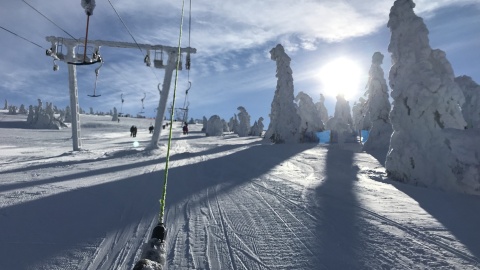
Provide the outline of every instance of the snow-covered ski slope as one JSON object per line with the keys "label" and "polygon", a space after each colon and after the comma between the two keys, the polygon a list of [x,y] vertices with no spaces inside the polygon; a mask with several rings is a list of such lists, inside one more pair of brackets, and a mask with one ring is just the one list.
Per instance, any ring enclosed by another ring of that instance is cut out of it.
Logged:
{"label": "snow-covered ski slope", "polygon": [[[190,135],[182,135],[181,123],[174,123],[169,173],[166,210],[167,238],[167,269],[480,269],[480,197],[448,193],[392,182],[385,176],[382,162],[370,155],[359,151],[359,146],[354,144],[334,145],[301,144],[293,145],[273,145],[258,138],[248,137],[240,138],[231,134],[220,137],[207,137],[200,132],[202,125],[189,125]],[[81,115],[83,151],[72,153],[71,130],[34,130],[25,128],[25,116],[11,116],[0,110],[0,269],[131,269],[140,254],[140,249],[156,222],[164,176],[167,130],[162,131],[160,149],[148,153],[143,150],[152,137],[147,128],[153,120],[121,118],[120,123],[110,121],[111,117]],[[137,138],[129,137],[129,128],[132,124],[138,127]]]}

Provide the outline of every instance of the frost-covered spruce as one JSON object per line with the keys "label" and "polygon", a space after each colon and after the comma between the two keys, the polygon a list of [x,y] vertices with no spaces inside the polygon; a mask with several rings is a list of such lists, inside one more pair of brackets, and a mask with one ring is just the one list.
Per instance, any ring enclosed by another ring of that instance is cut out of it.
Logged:
{"label": "frost-covered spruce", "polygon": [[64,122],[69,123],[73,122],[72,121],[72,115],[71,108],[68,106],[66,106],[65,113]]}
{"label": "frost-covered spruce", "polygon": [[118,115],[116,107],[115,108],[114,106],[113,111],[112,121],[118,121]]}
{"label": "frost-covered spruce", "polygon": [[454,81],[454,72],[443,51],[439,50],[432,50],[429,44],[428,31],[422,19],[414,14],[413,9],[416,5],[410,0],[396,0],[391,10],[388,25],[391,32],[391,40],[389,46],[393,65],[390,71],[389,82],[392,90],[393,106],[390,114],[390,118],[394,131],[391,138],[391,142],[386,161],[386,169],[388,174],[392,179],[417,185],[426,186],[455,191],[480,194],[479,161],[471,157],[479,154],[478,143],[466,146],[471,136],[464,131],[466,124],[460,108],[464,101],[464,96],[460,88]]}
{"label": "frost-covered spruce", "polygon": [[323,95],[324,94],[320,94],[320,98],[319,102],[315,103],[315,105],[322,121],[323,125],[325,126],[329,118],[328,111],[325,105],[324,106],[325,98]]}
{"label": "frost-covered spruce", "polygon": [[358,101],[353,104],[352,109],[352,114],[353,124],[355,132],[359,132],[360,130],[364,129],[365,116],[366,106],[366,100],[362,97],[360,97]]}
{"label": "frost-covered spruce", "polygon": [[230,132],[230,130],[227,122],[223,119],[222,118],[223,132]]}
{"label": "frost-covered spruce", "polygon": [[22,114],[27,114],[28,113],[26,109],[25,108],[24,104],[21,104],[20,108],[19,109],[19,113]]}
{"label": "frost-covered spruce", "polygon": [[8,108],[8,103],[6,98],[5,101],[3,110],[7,110]]}
{"label": "frost-covered spruce", "polygon": [[467,123],[467,128],[480,129],[480,87],[471,77],[467,76],[460,76],[455,78],[455,82],[460,86],[465,97],[465,102],[462,107],[462,113],[464,118]]}
{"label": "frost-covered spruce", "polygon": [[271,106],[270,123],[265,135],[265,140],[270,140],[275,143],[298,143],[300,136],[300,116],[298,116],[294,102],[294,89],[292,73],[290,66],[290,57],[286,54],[282,45],[279,44],[270,51],[271,59],[275,61],[277,67],[276,71],[277,83],[275,94]]}
{"label": "frost-covered spruce", "polygon": [[368,105],[366,114],[370,117],[364,120],[371,123],[371,127],[368,138],[363,147],[363,150],[368,151],[376,150],[387,151],[390,144],[390,138],[393,130],[389,119],[389,115],[391,107],[389,99],[388,89],[383,70],[380,66],[383,62],[384,55],[379,52],[375,52],[372,58],[372,64],[370,68],[368,86],[367,84],[368,99],[367,103]]}
{"label": "frost-covered spruce", "polygon": [[204,115],[203,118],[202,125],[203,123],[202,130],[200,131],[205,132],[206,132],[208,123],[208,120],[207,119]]}
{"label": "frost-covered spruce", "polygon": [[302,142],[318,142],[318,137],[316,136],[316,132],[324,131],[324,126],[319,113],[311,97],[307,94],[301,91],[300,91],[295,98],[295,101],[297,105],[297,112],[301,119],[301,123],[300,128],[302,136],[301,139]]}
{"label": "frost-covered spruce", "polygon": [[348,102],[343,95],[339,95],[335,98],[337,99],[334,116],[327,121],[326,128],[330,130],[333,134],[333,141],[342,143],[345,142],[354,142],[356,134],[353,127],[353,119],[352,119],[350,106]]}
{"label": "frost-covered spruce", "polygon": [[239,123],[237,128],[236,133],[240,137],[245,137],[249,135],[250,133],[250,116],[244,107],[240,106],[236,109],[240,111],[238,114]]}
{"label": "frost-covered spruce", "polygon": [[214,115],[210,117],[207,124],[205,134],[206,132],[206,136],[222,136],[223,134],[223,125],[222,120],[218,115]]}
{"label": "frost-covered spruce", "polygon": [[253,136],[262,136],[264,126],[263,121],[264,120],[263,117],[260,117],[258,121],[255,121],[254,125],[251,127],[251,131],[250,135]]}
{"label": "frost-covered spruce", "polygon": [[228,124],[229,130],[230,132],[237,133],[237,131],[239,124],[237,117],[237,116],[235,113],[234,116],[231,118],[230,119]]}

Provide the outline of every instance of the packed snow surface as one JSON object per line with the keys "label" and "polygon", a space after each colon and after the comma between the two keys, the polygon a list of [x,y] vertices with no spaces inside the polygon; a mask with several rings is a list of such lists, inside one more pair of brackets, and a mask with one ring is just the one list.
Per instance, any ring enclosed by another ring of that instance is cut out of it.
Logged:
{"label": "packed snow surface", "polygon": [[[286,144],[274,145],[258,137],[240,137],[228,133],[223,136],[207,136],[200,132],[202,124],[189,124],[189,135],[183,135],[180,121],[173,124],[165,221],[168,230],[166,244],[166,269],[480,269],[480,197],[422,188],[391,181],[386,177],[382,159],[360,151],[361,146],[354,143],[325,145],[313,144]],[[0,114],[0,269],[132,269],[157,222],[158,212],[164,177],[167,131],[162,129],[159,149],[144,151],[152,136],[147,130],[153,120],[120,118],[120,122],[111,121],[111,116],[80,115],[82,151],[72,151],[71,129],[51,130],[27,129],[25,115],[8,115],[4,109]],[[138,127],[137,138],[129,137],[131,124]]]}

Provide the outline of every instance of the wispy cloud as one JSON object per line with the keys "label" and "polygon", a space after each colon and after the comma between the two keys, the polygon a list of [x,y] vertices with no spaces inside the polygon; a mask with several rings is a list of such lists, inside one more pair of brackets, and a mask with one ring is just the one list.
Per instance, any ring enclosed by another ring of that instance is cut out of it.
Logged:
{"label": "wispy cloud", "polygon": [[[290,56],[295,67],[301,66],[302,70],[294,70],[296,83],[312,82],[320,62],[334,54],[327,47],[364,37],[372,36],[386,27],[389,11],[394,1],[377,0],[366,2],[362,0],[341,1],[327,0],[323,1],[309,0],[288,1],[284,0],[250,0],[238,1],[200,0],[192,1],[192,11],[191,32],[189,32],[189,1],[186,0],[182,47],[188,46],[188,38],[198,51],[192,58],[192,68],[189,78],[193,85],[192,96],[202,93],[195,101],[196,105],[206,106],[236,98],[250,91],[275,91],[275,63],[270,60],[269,50],[278,43],[282,43]],[[50,46],[45,40],[46,35],[69,37],[63,30],[76,38],[84,38],[86,17],[79,0],[25,0],[58,25],[61,30],[20,0],[4,0],[0,12],[0,25],[6,27],[44,47],[39,48],[4,31],[0,32],[1,48],[0,55],[0,93],[15,99],[30,95],[35,101],[41,94],[68,102],[68,76],[66,63],[61,63],[59,72],[52,72],[52,59],[45,56],[44,49]],[[180,1],[152,0],[137,1],[125,0],[98,1],[90,22],[89,38],[115,41],[134,42],[130,34],[140,43],[176,46],[178,42],[181,6]],[[157,83],[163,83],[163,70],[150,70],[143,63],[145,51],[103,47],[101,51],[106,62],[100,73],[98,84],[104,105],[86,97],[87,92],[93,90],[95,76],[92,68],[77,68],[77,76],[82,105],[95,104],[106,107],[121,106],[120,94],[124,93],[128,98],[123,107],[138,111],[143,93],[147,93],[146,105],[152,112],[158,101]],[[480,4],[480,0],[416,0],[415,12],[421,16],[434,17],[437,11],[445,7]],[[181,89],[187,88],[187,74],[185,70],[180,73]],[[367,43],[362,48],[370,54],[382,48]],[[313,60],[301,55],[316,52],[323,55]],[[127,31],[111,6],[110,1],[131,32]],[[454,48],[452,42],[444,42],[445,47]],[[315,89],[315,86],[302,85],[303,88]],[[463,24],[457,27],[472,26]],[[367,73],[369,65],[365,65]]]}

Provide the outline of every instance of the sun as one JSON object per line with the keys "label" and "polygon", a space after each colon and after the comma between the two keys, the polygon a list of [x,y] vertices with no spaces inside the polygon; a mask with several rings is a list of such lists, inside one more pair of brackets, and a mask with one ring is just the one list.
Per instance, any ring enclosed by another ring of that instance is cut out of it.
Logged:
{"label": "sun", "polygon": [[344,57],[340,57],[333,60],[324,65],[320,70],[320,74],[319,74],[322,85],[321,89],[324,94],[335,97],[338,95],[343,95],[347,100],[355,96],[359,89],[359,86],[361,82],[361,70],[356,62],[350,59]]}

